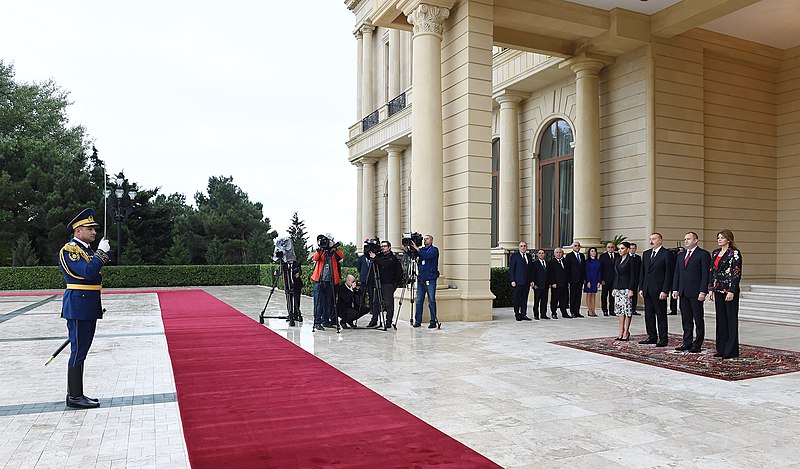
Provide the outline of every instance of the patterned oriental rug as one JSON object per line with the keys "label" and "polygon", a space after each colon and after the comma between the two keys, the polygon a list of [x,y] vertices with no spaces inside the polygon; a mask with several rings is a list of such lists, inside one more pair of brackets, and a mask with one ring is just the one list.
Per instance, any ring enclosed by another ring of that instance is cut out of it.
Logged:
{"label": "patterned oriental rug", "polygon": [[800,353],[791,351],[746,345],[740,345],[740,357],[724,360],[712,357],[716,352],[715,341],[705,340],[701,353],[693,354],[686,352],[678,352],[673,349],[683,343],[680,335],[670,334],[670,346],[661,348],[653,345],[639,345],[638,341],[646,339],[646,335],[631,336],[628,342],[615,341],[614,337],[610,337],[557,341],[551,343],[650,365],[722,380],[733,381],[790,373],[800,371]]}

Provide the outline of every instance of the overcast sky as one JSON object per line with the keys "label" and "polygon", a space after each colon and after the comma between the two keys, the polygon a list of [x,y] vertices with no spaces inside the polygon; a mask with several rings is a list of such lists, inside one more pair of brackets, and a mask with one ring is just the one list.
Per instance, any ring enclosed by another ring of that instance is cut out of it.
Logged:
{"label": "overcast sky", "polygon": [[28,82],[51,79],[71,94],[70,121],[84,126],[111,174],[123,169],[127,177],[146,188],[160,187],[162,193],[183,193],[192,204],[196,190],[206,191],[209,176],[231,176],[253,201],[262,203],[274,229],[284,236],[294,210],[305,220],[312,242],[320,232],[331,232],[338,241],[355,242],[356,170],[347,161],[347,129],[355,120],[355,40],[351,33],[356,19],[341,0],[288,1],[192,1],[184,0],[123,2],[104,0],[23,0],[4,2],[0,24],[0,60],[14,64],[17,79]]}

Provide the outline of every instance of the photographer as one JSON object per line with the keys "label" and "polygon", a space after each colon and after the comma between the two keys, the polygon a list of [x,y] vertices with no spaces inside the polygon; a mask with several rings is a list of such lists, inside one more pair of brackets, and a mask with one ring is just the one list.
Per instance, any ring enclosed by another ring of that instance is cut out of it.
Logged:
{"label": "photographer", "polygon": [[426,234],[423,238],[423,246],[419,247],[416,242],[412,239],[409,247],[404,244],[403,248],[406,253],[414,249],[416,259],[419,265],[415,318],[414,327],[420,327],[421,325],[423,310],[423,303],[426,293],[428,297],[428,303],[430,314],[430,320],[429,329],[433,329],[437,328],[438,323],[436,315],[436,304],[435,300],[436,284],[436,280],[440,275],[438,269],[439,250],[433,244],[433,236]]}
{"label": "photographer", "polygon": [[376,299],[382,299],[383,305],[385,305],[386,316],[384,326],[384,331],[390,326],[394,313],[393,301],[396,284],[402,280],[402,268],[400,262],[391,250],[391,243],[386,240],[380,242],[380,252],[377,253],[373,250],[365,251],[378,270],[378,277],[380,285],[380,292],[377,291],[378,287],[378,283],[376,282],[372,305],[372,318],[367,327],[376,327],[381,310],[381,301],[376,301]]}
{"label": "photographer", "polygon": [[356,281],[354,275],[347,275],[344,282],[336,287],[337,295],[337,312],[343,329],[356,328],[355,321],[364,315],[369,313],[369,309],[363,305],[363,292],[361,287]]}
{"label": "photographer", "polygon": [[[364,304],[371,307],[374,295],[374,274],[372,268],[372,261],[370,259],[366,250],[364,250],[362,255],[358,257],[355,266],[359,273],[359,280],[363,286],[364,295],[363,300]],[[365,248],[366,248],[368,240],[365,240]]]}
{"label": "photographer", "polygon": [[330,234],[317,236],[318,250],[312,255],[312,260],[315,264],[311,278],[314,283],[314,330],[324,330],[324,326],[332,327],[336,320],[334,309],[334,287],[340,283],[340,270],[339,263],[344,257],[342,251],[338,249],[339,243],[334,244]]}

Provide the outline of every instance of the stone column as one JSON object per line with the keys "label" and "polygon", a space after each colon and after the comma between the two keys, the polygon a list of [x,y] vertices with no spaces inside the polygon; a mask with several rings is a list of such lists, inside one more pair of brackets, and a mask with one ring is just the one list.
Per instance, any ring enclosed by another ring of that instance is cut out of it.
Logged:
{"label": "stone column", "polygon": [[360,242],[367,238],[371,238],[376,235],[375,212],[375,161],[372,159],[363,159],[362,194],[362,234]]}
{"label": "stone column", "polygon": [[356,93],[357,99],[357,114],[356,121],[360,121],[365,115],[363,112],[362,91],[363,87],[362,79],[363,67],[363,36],[360,29],[353,33],[357,41],[357,89]]}
{"label": "stone column", "polygon": [[375,109],[373,98],[373,78],[375,70],[373,70],[373,36],[374,26],[368,24],[364,24],[361,29],[363,37],[363,50],[361,74],[362,74],[361,94],[362,106],[362,118],[372,113]]}
{"label": "stone column", "polygon": [[388,82],[388,91],[389,93],[388,100],[393,99],[399,95],[401,91],[400,82],[401,65],[400,64],[400,30],[392,29],[389,34],[389,58],[388,56],[389,62],[388,67],[389,71]]}
{"label": "stone column", "polygon": [[498,211],[499,215],[498,236],[498,246],[512,251],[517,247],[519,242],[520,207],[519,156],[518,113],[518,103],[524,99],[523,95],[504,91],[493,97],[500,104],[499,119],[500,140],[499,183]]}
{"label": "stone column", "polygon": [[362,242],[363,240],[363,223],[362,219],[363,203],[363,164],[360,162],[355,163],[357,170],[357,199],[356,204],[357,208],[356,221],[356,246],[360,253],[363,248]]}
{"label": "stone column", "polygon": [[566,64],[576,75],[576,104],[574,166],[574,196],[573,209],[574,237],[584,246],[600,246],[600,128],[599,105],[598,72],[612,60],[601,56],[596,58],[584,54],[571,60]]}
{"label": "stone column", "polygon": [[435,245],[440,247],[440,270],[444,267],[443,252],[443,164],[441,45],[443,29],[442,23],[449,15],[449,10],[445,8],[419,3],[410,11],[404,11],[409,23],[413,25],[412,47],[413,51],[412,76],[412,85],[414,95],[412,109],[412,123],[411,191],[410,230],[433,235]]}
{"label": "stone column", "polygon": [[384,148],[387,153],[387,179],[388,185],[387,216],[386,238],[391,242],[393,250],[398,250],[401,245],[401,202],[400,173],[402,153],[405,147],[397,145],[389,145]]}

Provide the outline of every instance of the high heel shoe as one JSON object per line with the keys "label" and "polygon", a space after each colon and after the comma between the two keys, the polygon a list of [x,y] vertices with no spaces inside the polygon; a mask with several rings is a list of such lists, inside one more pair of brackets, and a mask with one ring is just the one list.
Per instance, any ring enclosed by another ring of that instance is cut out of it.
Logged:
{"label": "high heel shoe", "polygon": [[629,331],[626,336],[622,338],[619,339],[622,341],[629,341],[630,335]]}

